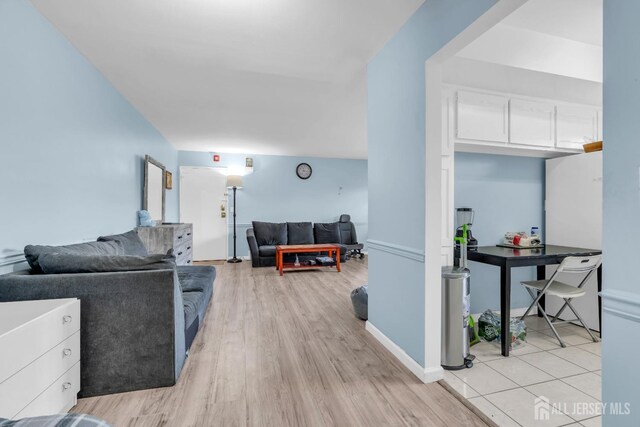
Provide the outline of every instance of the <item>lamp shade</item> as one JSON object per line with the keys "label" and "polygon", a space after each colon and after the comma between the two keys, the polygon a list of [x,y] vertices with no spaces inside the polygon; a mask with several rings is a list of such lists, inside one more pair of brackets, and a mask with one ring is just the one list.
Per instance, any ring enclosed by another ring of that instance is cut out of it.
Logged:
{"label": "lamp shade", "polygon": [[227,188],[231,188],[234,187],[238,188],[242,188],[243,185],[242,176],[238,175],[228,175],[227,178],[226,184]]}

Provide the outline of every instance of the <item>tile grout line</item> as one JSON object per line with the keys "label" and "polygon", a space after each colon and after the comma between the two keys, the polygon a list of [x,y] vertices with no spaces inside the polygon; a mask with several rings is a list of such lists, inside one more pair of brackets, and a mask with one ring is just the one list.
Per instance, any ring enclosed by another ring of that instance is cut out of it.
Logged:
{"label": "tile grout line", "polygon": [[[482,395],[477,397],[485,400],[491,405],[504,415],[509,419],[519,426],[523,427],[522,424],[519,423],[509,415],[501,409],[499,408],[490,401],[483,396]],[[483,412],[484,413],[485,412],[481,410],[481,412]],[[479,408],[478,408],[479,410],[481,409]],[[487,416],[489,416],[488,413]]]}

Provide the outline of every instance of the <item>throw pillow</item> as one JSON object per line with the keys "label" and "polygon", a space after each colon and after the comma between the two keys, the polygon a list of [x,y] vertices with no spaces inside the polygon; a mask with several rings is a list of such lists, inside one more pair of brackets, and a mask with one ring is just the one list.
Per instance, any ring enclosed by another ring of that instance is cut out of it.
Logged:
{"label": "throw pillow", "polygon": [[314,223],[314,236],[316,244],[330,244],[328,243],[336,244],[340,244],[340,235],[339,224],[336,222],[332,223]]}
{"label": "throw pillow", "polygon": [[288,244],[287,231],[287,223],[270,223],[268,222],[252,221],[254,232],[258,246],[267,246],[284,245]]}
{"label": "throw pillow", "polygon": [[39,256],[39,264],[42,270],[46,274],[85,273],[114,272],[171,269],[175,268],[175,258],[170,256],[162,255],[153,255],[145,257],[137,256],[91,255],[87,256],[83,256],[75,254],[62,254],[48,253]]}
{"label": "throw pillow", "polygon": [[304,244],[313,244],[314,242],[313,226],[311,222],[295,222],[297,223],[287,222],[287,239],[289,245]]}
{"label": "throw pillow", "polygon": [[102,236],[97,239],[97,241],[102,242],[114,241],[119,242],[122,244],[125,255],[140,256],[148,256],[149,254],[144,244],[135,230],[131,230],[121,234],[106,236]]}
{"label": "throw pillow", "polygon": [[51,246],[29,245],[24,248],[25,256],[34,273],[42,273],[39,263],[39,257],[45,254],[66,254],[82,256],[99,255],[124,255],[124,250],[122,244],[116,241],[110,241],[108,242],[90,242],[61,246]]}

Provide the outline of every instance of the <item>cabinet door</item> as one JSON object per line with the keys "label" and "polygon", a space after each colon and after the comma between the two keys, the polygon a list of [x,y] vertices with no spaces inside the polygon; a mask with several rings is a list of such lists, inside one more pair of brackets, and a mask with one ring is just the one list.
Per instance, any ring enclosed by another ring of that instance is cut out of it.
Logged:
{"label": "cabinet door", "polygon": [[441,122],[442,130],[442,156],[452,156],[454,152],[454,140],[453,136],[454,122],[453,118],[454,114],[454,110],[453,103],[455,94],[452,92],[444,91],[442,95],[442,118]]}
{"label": "cabinet door", "polygon": [[512,99],[510,102],[509,114],[510,136],[509,142],[513,144],[553,147],[555,134],[554,105],[541,102]]}
{"label": "cabinet door", "polygon": [[441,235],[441,246],[450,246],[453,244],[454,232],[453,214],[454,180],[454,163],[452,155],[447,157],[443,156],[442,161],[441,192],[441,220],[442,224]]}
{"label": "cabinet door", "polygon": [[560,148],[568,148],[581,150],[586,138],[593,140],[598,140],[598,112],[596,108],[575,106],[566,106],[558,105],[556,115],[557,137],[556,146]]}
{"label": "cabinet door", "polygon": [[454,262],[453,247],[442,247],[441,256],[441,266],[453,266]]}
{"label": "cabinet door", "polygon": [[457,138],[467,140],[484,141],[504,143],[508,142],[508,98],[500,96],[466,91],[458,91],[457,96]]}

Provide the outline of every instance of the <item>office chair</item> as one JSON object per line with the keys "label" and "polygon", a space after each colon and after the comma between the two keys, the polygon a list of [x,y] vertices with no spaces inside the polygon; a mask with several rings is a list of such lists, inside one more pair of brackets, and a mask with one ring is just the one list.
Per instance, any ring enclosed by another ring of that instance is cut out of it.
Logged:
{"label": "office chair", "polygon": [[[549,280],[525,281],[521,283],[529,293],[534,300],[521,319],[524,320],[531,310],[537,305],[545,320],[548,324],[562,347],[566,347],[553,324],[579,321],[586,330],[594,342],[598,342],[599,340],[586,325],[571,303],[573,299],[584,296],[587,293],[583,287],[594,272],[597,270],[601,263],[601,254],[596,256],[580,257],[566,257]],[[561,308],[551,321],[539,302],[540,298],[545,294],[552,295],[562,298],[565,302]],[[577,287],[558,281],[557,278],[560,273],[575,274],[586,274]],[[567,306],[575,315],[577,319],[562,321],[558,321],[558,318]],[[537,290],[538,295],[534,294]]]}
{"label": "office chair", "polygon": [[346,253],[347,259],[358,256],[363,259],[365,255],[361,252],[364,246],[362,243],[358,243],[355,226],[350,219],[350,215],[346,214],[342,214],[340,217],[339,222],[341,244],[345,246],[347,250]]}

